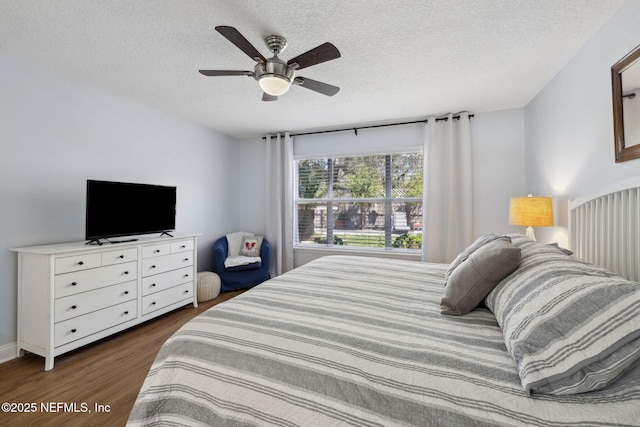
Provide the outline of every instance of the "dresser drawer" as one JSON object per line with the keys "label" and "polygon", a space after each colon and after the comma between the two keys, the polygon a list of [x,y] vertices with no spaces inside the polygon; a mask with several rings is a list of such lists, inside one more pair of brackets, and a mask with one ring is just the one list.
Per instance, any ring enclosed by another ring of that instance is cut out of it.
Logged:
{"label": "dresser drawer", "polygon": [[101,266],[101,253],[92,253],[90,254],[86,254],[74,256],[56,258],[55,263],[55,274],[59,274],[66,273],[94,268]]}
{"label": "dresser drawer", "polygon": [[171,253],[175,253],[187,251],[190,251],[194,249],[193,242],[193,240],[183,240],[185,241],[181,241],[173,242],[171,244]]}
{"label": "dresser drawer", "polygon": [[54,279],[55,294],[55,298],[59,298],[78,293],[85,292],[107,286],[125,282],[137,278],[137,261],[131,262],[70,273],[56,275]]}
{"label": "dresser drawer", "polygon": [[56,323],[92,312],[107,307],[119,304],[126,301],[135,300],[137,296],[137,280],[110,286],[61,298],[55,299],[55,313],[54,318]]}
{"label": "dresser drawer", "polygon": [[142,276],[144,277],[157,274],[184,267],[193,265],[193,251],[189,252],[185,252],[146,259],[143,259],[142,264]]}
{"label": "dresser drawer", "polygon": [[113,306],[55,324],[55,346],[57,347],[71,342],[136,318],[137,314],[136,310],[137,300],[134,300]]}
{"label": "dresser drawer", "polygon": [[102,252],[102,266],[117,264],[125,262],[134,261],[138,259],[138,251],[136,247],[117,251]]}
{"label": "dresser drawer", "polygon": [[143,259],[148,258],[156,257],[170,254],[171,248],[170,243],[161,243],[163,244],[148,245],[142,247],[142,255]]}
{"label": "dresser drawer", "polygon": [[142,314],[144,315],[181,301],[185,301],[185,305],[188,301],[193,299],[193,283],[185,283],[166,290],[142,297]]}
{"label": "dresser drawer", "polygon": [[191,266],[175,270],[164,273],[146,277],[142,279],[142,295],[146,295],[161,291],[180,284],[193,281],[193,267]]}

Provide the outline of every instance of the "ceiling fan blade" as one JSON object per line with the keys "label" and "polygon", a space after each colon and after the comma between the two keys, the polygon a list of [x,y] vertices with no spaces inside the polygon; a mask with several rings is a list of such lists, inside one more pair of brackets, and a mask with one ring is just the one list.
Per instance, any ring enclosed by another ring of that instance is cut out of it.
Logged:
{"label": "ceiling fan blade", "polygon": [[287,65],[298,64],[297,70],[305,68],[338,58],[341,56],[339,50],[332,44],[327,42],[288,61]]}
{"label": "ceiling fan blade", "polygon": [[199,70],[200,73],[206,76],[250,76],[250,77],[254,75],[254,72],[248,71],[221,70]]}
{"label": "ceiling fan blade", "polygon": [[263,93],[262,101],[268,102],[269,101],[277,101],[278,99],[278,97],[277,96],[273,96],[268,94],[264,92]]}
{"label": "ceiling fan blade", "polygon": [[339,92],[340,88],[339,87],[303,77],[296,77],[294,80],[294,84],[317,92],[328,96],[332,96]]}
{"label": "ceiling fan blade", "polygon": [[256,49],[239,31],[233,27],[227,26],[218,26],[214,28],[222,35],[251,58],[258,62],[266,62],[266,60],[262,54],[258,51]]}

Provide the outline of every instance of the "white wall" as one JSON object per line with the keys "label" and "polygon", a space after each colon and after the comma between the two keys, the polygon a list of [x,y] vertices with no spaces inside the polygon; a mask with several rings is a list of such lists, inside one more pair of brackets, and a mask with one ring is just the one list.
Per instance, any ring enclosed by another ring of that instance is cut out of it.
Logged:
{"label": "white wall", "polygon": [[235,207],[238,182],[232,176],[237,171],[238,153],[237,140],[205,128],[139,105],[53,76],[0,56],[0,141],[2,149],[0,159],[0,346],[16,341],[16,317],[17,255],[8,248],[37,244],[84,240],[86,179],[101,179],[178,186],[177,231],[187,233],[202,233],[199,239],[199,270],[210,270],[214,266],[212,245],[214,240],[236,225]]}
{"label": "white wall", "polygon": [[[490,232],[503,233],[525,231],[508,225],[508,206],[510,197],[524,194],[525,188],[524,155],[524,112],[521,108],[496,112],[476,114],[471,120],[474,170],[474,216],[473,221],[474,237]],[[304,136],[294,138],[294,155],[351,154],[361,152],[379,152],[386,149],[410,148],[422,145],[422,124],[358,130],[358,137],[352,131]],[[239,141],[239,155],[242,172],[239,184],[242,195],[239,202],[238,219],[241,228],[258,233],[265,233],[264,208],[270,202],[265,190],[264,178],[266,174],[266,152],[264,139],[250,138]],[[299,266],[313,259],[333,252],[325,251],[295,250],[295,265]]]}
{"label": "white wall", "polygon": [[353,154],[380,153],[389,150],[421,149],[423,142],[423,133],[424,123],[413,124],[365,129],[359,129],[357,135],[353,130],[300,136],[294,138],[294,156],[312,157],[317,156],[337,155],[348,156]]}
{"label": "white wall", "polygon": [[567,245],[567,200],[595,191],[610,183],[632,176],[640,175],[640,159],[616,164],[614,158],[611,79],[610,67],[640,43],[640,1],[630,0],[611,19],[525,108],[526,160],[526,186],[528,192],[554,197],[555,227],[537,229],[536,234],[539,240],[557,241],[563,245]]}
{"label": "white wall", "polygon": [[270,199],[266,193],[266,146],[265,141],[258,137],[239,140],[238,147],[239,168],[235,173],[238,179],[238,207],[236,214],[238,229],[228,231],[246,231],[263,235],[266,229],[266,207]]}
{"label": "white wall", "polygon": [[509,201],[511,197],[525,195],[525,152],[524,109],[519,109],[507,110],[477,114],[472,120],[473,165],[474,187],[473,195],[474,199],[473,207],[474,211],[473,226],[475,238],[490,232],[501,234],[517,232],[524,233],[524,229],[520,227],[510,226],[508,222]]}

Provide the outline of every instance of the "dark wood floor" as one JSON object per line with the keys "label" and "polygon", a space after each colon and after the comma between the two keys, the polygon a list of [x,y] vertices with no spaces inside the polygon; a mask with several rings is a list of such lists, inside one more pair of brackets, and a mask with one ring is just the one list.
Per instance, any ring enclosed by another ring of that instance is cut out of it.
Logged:
{"label": "dark wood floor", "polygon": [[[5,406],[0,413],[0,426],[124,426],[140,388],[159,349],[168,337],[188,320],[211,307],[237,295],[243,291],[224,292],[214,300],[199,304],[197,309],[187,306],[108,338],[56,358],[54,370],[44,372],[44,358],[32,354],[0,364],[0,403],[6,402],[15,404],[13,409],[22,409],[20,413],[5,412]],[[32,408],[35,403],[35,412],[24,413],[25,407]],[[43,411],[43,406],[47,406],[50,412]]]}

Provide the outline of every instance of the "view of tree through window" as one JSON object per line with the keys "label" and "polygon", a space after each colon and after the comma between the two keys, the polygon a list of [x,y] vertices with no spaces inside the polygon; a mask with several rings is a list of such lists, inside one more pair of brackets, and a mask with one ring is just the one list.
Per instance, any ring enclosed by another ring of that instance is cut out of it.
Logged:
{"label": "view of tree through window", "polygon": [[422,244],[422,210],[423,164],[421,151],[381,155],[297,160],[296,164],[297,180],[296,199],[297,231],[296,244],[309,245],[341,246],[398,249],[420,249]]}

